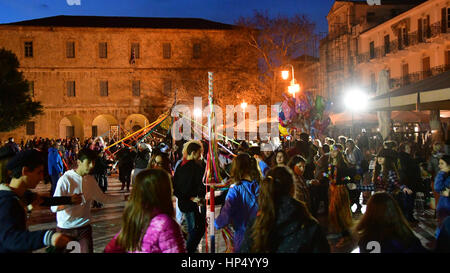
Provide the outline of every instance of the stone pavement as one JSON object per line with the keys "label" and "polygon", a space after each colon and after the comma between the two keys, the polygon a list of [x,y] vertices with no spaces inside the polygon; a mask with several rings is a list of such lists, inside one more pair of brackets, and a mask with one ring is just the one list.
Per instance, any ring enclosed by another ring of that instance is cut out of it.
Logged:
{"label": "stone pavement", "polygon": [[[125,202],[110,204],[105,204],[103,208],[92,208],[92,221],[94,244],[94,253],[102,253],[105,246],[121,228],[121,219],[123,210],[125,206]],[[433,210],[426,210],[419,214],[415,213],[419,223],[412,226],[416,234],[421,240],[423,245],[429,248],[433,247],[435,242],[434,233],[437,224],[435,219]],[[31,231],[43,229],[56,228],[56,214],[52,213],[49,208],[34,209],[28,220],[29,228]],[[337,248],[336,243],[340,239],[329,234],[328,239],[333,253],[348,253],[353,251],[357,247],[351,242]],[[112,174],[108,179],[108,189],[107,194],[118,195],[124,193],[120,189],[121,185],[116,174]],[[224,253],[226,248],[225,243],[220,230],[215,231],[216,253]],[[37,192],[48,195],[50,190],[50,184],[40,183],[36,189]],[[327,219],[326,215],[319,215],[318,219],[326,232],[327,227]],[[199,253],[205,253],[205,240],[203,239],[199,248]],[[220,212],[220,206],[216,206],[215,214],[216,218]],[[34,252],[43,254],[46,249],[41,249]],[[354,215],[355,222],[362,215]]]}

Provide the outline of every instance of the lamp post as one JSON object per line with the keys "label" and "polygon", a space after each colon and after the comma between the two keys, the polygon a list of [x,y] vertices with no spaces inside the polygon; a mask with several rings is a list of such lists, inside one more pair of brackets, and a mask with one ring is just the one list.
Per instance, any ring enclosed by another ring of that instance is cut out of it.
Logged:
{"label": "lamp post", "polygon": [[[295,78],[294,70],[294,66],[290,64],[286,64],[292,67],[292,78],[290,86],[288,86],[288,92],[292,94],[295,99],[295,94],[300,91],[300,85],[296,83]],[[287,70],[283,70],[281,74],[282,78],[285,80],[287,80],[289,76],[289,71]]]}

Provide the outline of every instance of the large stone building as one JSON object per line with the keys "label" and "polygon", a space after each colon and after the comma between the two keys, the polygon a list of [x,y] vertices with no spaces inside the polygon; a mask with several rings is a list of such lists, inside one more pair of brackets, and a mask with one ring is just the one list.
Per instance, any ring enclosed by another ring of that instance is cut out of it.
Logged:
{"label": "large stone building", "polygon": [[365,1],[336,0],[327,16],[328,26],[328,35],[320,42],[320,70],[322,71],[320,82],[320,93],[326,97],[335,99],[335,105],[340,108],[342,95],[349,86],[359,83],[359,72],[356,66],[359,53],[359,34],[406,11],[424,1],[382,1],[382,5],[375,5],[371,6]]}
{"label": "large stone building", "polygon": [[[251,74],[257,70],[257,62],[251,54],[245,53],[246,62],[236,56],[243,52],[247,52],[235,26],[199,19],[175,18],[151,18],[72,16],[58,16],[0,25],[0,48],[5,48],[15,53],[20,61],[20,70],[30,83],[33,99],[41,102],[44,107],[44,114],[36,117],[25,126],[10,132],[0,134],[1,139],[12,136],[19,140],[36,137],[63,138],[73,136],[83,138],[99,135],[113,137],[143,127],[170,108],[177,95],[177,102],[193,104],[195,96],[203,96],[206,105],[207,72],[212,70],[215,74],[215,95],[218,100],[233,99],[233,95],[228,93],[231,85],[236,85],[236,81],[245,80],[244,73]],[[233,60],[238,60],[240,64],[235,64]]]}

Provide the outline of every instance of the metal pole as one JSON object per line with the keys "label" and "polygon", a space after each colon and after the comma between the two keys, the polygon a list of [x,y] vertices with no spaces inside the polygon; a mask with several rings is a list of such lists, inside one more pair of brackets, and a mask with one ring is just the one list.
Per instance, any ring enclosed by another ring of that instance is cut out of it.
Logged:
{"label": "metal pole", "polygon": [[[210,142],[209,149],[210,159],[214,161],[214,154],[212,150],[213,145],[215,145],[215,132],[213,123],[214,119],[213,95],[213,72],[208,72],[209,86],[209,93],[210,115],[208,120],[209,126],[209,133],[210,137],[209,144]],[[215,214],[214,216],[215,209],[214,194],[214,190],[212,186],[211,188],[211,183],[214,176],[213,174],[214,170],[210,170],[210,177],[207,177],[207,181],[210,185],[210,222],[209,220],[211,253],[215,253],[215,230],[214,226]],[[210,161],[210,168],[214,168],[213,163],[212,165]]]}

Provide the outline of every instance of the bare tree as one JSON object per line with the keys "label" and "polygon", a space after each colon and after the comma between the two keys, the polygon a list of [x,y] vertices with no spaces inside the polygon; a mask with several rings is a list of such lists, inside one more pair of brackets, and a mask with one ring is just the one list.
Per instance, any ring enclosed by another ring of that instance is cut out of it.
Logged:
{"label": "bare tree", "polygon": [[279,73],[283,67],[297,57],[309,53],[313,50],[311,41],[317,37],[314,33],[315,28],[315,24],[308,19],[305,15],[296,15],[291,18],[279,15],[275,18],[270,18],[267,13],[255,11],[254,16],[246,18],[241,17],[236,23],[242,30],[246,38],[248,45],[257,51],[259,59],[259,90],[266,92],[271,104],[280,100],[283,91],[280,87],[285,86],[279,78]]}

